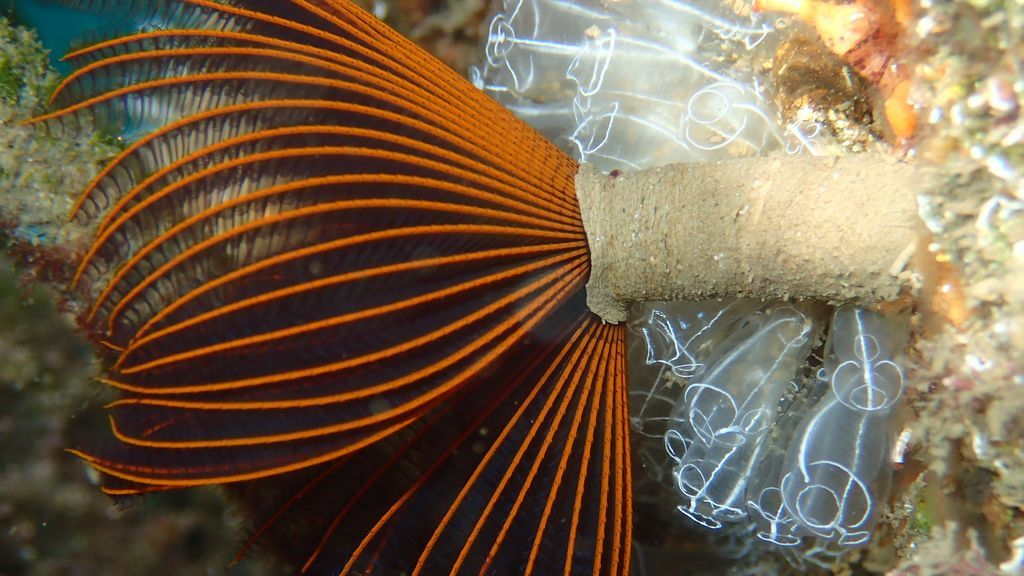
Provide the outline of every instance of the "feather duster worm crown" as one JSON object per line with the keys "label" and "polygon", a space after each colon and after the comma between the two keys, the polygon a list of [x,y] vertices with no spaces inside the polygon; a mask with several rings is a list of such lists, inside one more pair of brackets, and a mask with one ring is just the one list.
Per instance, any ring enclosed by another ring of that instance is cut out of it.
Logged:
{"label": "feather duster worm crown", "polygon": [[104,491],[118,495],[210,484],[227,484],[258,518],[254,537],[308,574],[622,574],[628,572],[631,514],[623,329],[603,324],[586,310],[582,291],[589,272],[588,251],[573,187],[576,163],[443,65],[362,10],[342,0],[255,1],[141,0],[116,6],[156,28],[91,46],[67,56],[78,69],[54,93],[59,110],[32,121],[51,130],[86,117],[126,135],[130,143],[83,192],[72,217],[95,228],[70,286],[86,304],[80,322],[105,353],[104,381],[124,395],[109,407],[113,438],[73,450],[104,475]]}

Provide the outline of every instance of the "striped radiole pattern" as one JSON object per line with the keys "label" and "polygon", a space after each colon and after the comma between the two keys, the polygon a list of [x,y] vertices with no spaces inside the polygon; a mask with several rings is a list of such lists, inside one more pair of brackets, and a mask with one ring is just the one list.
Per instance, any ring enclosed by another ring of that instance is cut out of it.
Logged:
{"label": "striped radiole pattern", "polygon": [[150,26],[139,33],[98,43],[67,55],[77,69],[54,93],[55,111],[32,122],[57,134],[69,123],[88,121],[126,135],[127,146],[82,193],[71,218],[95,231],[70,284],[82,303],[81,324],[98,344],[107,364],[102,381],[123,393],[109,408],[113,437],[73,450],[104,475],[106,492],[117,495],[210,484],[227,484],[257,519],[252,541],[277,552],[308,574],[623,574],[628,572],[631,514],[623,329],[601,324],[585,307],[582,290],[589,273],[589,257],[573,185],[574,162],[446,67],[363,11],[342,0],[152,1],[83,3],[94,9],[120,9]]}

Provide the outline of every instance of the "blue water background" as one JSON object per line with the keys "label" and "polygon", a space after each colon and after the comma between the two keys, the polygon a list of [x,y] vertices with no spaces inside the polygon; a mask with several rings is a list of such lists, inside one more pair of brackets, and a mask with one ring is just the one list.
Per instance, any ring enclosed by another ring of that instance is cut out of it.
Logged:
{"label": "blue water background", "polygon": [[120,27],[128,27],[128,22],[110,17],[85,13],[45,0],[0,0],[0,12],[12,19],[15,23],[36,29],[44,46],[49,49],[52,63],[63,75],[70,71],[70,67],[59,59],[68,52],[69,46],[75,41]]}

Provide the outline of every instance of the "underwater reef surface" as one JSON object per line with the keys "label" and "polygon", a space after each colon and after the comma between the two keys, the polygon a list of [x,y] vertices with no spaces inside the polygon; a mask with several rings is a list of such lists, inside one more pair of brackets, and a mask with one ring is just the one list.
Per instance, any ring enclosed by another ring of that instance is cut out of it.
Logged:
{"label": "underwater reef surface", "polygon": [[[85,409],[103,401],[90,377],[95,373],[90,346],[78,336],[68,320],[57,314],[52,292],[43,287],[26,288],[13,271],[10,259],[0,259],[0,396],[0,523],[5,527],[0,537],[0,575],[182,574],[224,574],[233,554],[243,527],[214,489],[172,493],[138,500],[122,511],[97,489],[98,479],[64,450],[68,443],[69,427],[99,433],[108,425],[102,418],[80,418]],[[268,576],[279,573],[260,559],[248,559],[231,570],[232,575]]]}
{"label": "underwater reef surface", "polygon": [[[833,570],[902,574],[1016,574],[1024,570],[1024,326],[1024,202],[1020,174],[1024,167],[1024,82],[1020,78],[1024,17],[1014,2],[977,0],[930,6],[916,14],[908,42],[916,64],[912,98],[921,110],[923,127],[914,152],[922,160],[965,164],[958,181],[921,193],[922,215],[932,235],[929,248],[939,263],[921,293],[934,315],[919,318],[907,381],[906,428],[891,501],[872,545]],[[108,400],[90,380],[96,371],[88,346],[76,337],[70,321],[56,312],[59,296],[45,286],[64,281],[63,251],[82,234],[62,222],[78,190],[119,147],[118,141],[83,128],[79,133],[43,138],[14,123],[41,109],[57,78],[31,33],[4,23],[0,29],[0,235],[10,256],[0,261],[0,523],[0,574],[223,574],[245,530],[215,490],[192,490],[139,498],[128,510],[118,511],[96,488],[97,479],[63,450],[72,429],[107,427],[94,409]],[[369,8],[462,71],[473,58],[483,6],[481,1],[450,2],[442,12],[432,3],[405,1],[372,4]],[[694,552],[696,538],[669,521],[644,525],[642,536]],[[785,573],[792,568],[776,559],[760,557],[736,562],[734,573]],[[234,567],[232,574],[275,574],[268,564],[256,558]],[[671,494],[660,501],[646,497],[641,505],[668,514],[674,505]],[[649,565],[650,574],[669,573]]]}
{"label": "underwater reef surface", "polygon": [[[215,490],[189,491],[136,500],[122,511],[98,490],[98,477],[65,451],[72,430],[87,434],[107,428],[103,417],[82,417],[111,399],[91,380],[97,372],[90,345],[77,334],[69,317],[58,312],[59,295],[52,282],[61,280],[65,245],[73,244],[76,232],[64,225],[60,214],[69,210],[74,194],[118,148],[117,142],[85,129],[76,134],[41,138],[16,122],[40,110],[58,78],[34,33],[0,18],[0,161],[0,242],[7,255],[0,255],[0,527],[0,574],[7,576],[36,575],[151,574],[222,574],[231,560],[244,527]],[[269,576],[279,572],[262,560],[245,560],[233,569],[231,574]]]}

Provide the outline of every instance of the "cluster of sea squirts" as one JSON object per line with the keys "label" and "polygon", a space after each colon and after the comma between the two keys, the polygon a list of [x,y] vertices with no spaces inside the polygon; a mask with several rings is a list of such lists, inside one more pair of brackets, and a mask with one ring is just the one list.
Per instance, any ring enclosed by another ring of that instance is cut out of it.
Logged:
{"label": "cluster of sea squirts", "polygon": [[631,325],[630,361],[639,367],[631,371],[631,413],[635,430],[663,448],[647,468],[673,485],[677,496],[676,510],[693,523],[711,531],[753,533],[756,539],[777,549],[799,567],[808,561],[826,567],[849,550],[867,545],[887,497],[892,474],[891,455],[896,437],[895,409],[903,392],[903,371],[897,360],[908,339],[906,321],[847,304],[834,310],[829,320],[814,306],[784,303],[764,307],[758,302],[735,300],[725,303],[649,303],[637,306]]}

